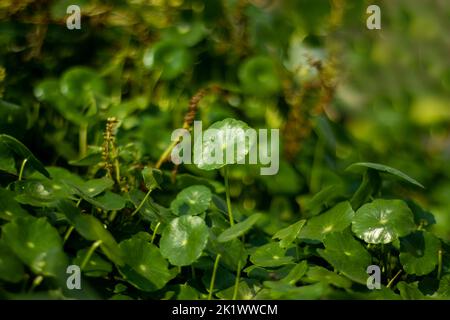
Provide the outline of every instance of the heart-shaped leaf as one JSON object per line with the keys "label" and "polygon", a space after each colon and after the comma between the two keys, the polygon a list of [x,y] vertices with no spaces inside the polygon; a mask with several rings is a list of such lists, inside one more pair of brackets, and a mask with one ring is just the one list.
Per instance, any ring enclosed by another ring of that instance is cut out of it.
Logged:
{"label": "heart-shaped leaf", "polygon": [[224,231],[218,236],[217,240],[220,242],[226,242],[234,239],[239,237],[247,232],[262,216],[262,214],[257,213],[250,216],[250,217],[243,221],[232,226]]}
{"label": "heart-shaped leaf", "polygon": [[205,186],[201,185],[196,185],[184,189],[177,195],[176,199],[172,201],[170,207],[173,213],[177,215],[195,215],[200,214],[206,211],[210,204],[212,198],[212,194],[209,188]]}
{"label": "heart-shaped leaf", "polygon": [[416,229],[412,212],[403,200],[390,200],[378,199],[364,205],[356,211],[355,215],[352,222],[352,231],[360,238],[366,242],[375,244],[382,243],[389,243],[412,232]]}
{"label": "heart-shaped leaf", "polygon": [[417,181],[399,170],[396,169],[385,165],[374,163],[365,162],[361,162],[359,163],[355,163],[349,166],[346,170],[351,171],[358,171],[358,167],[368,168],[376,170],[382,172],[388,173],[404,180],[410,183],[419,187],[424,188],[424,186]]}
{"label": "heart-shaped leaf", "polygon": [[289,256],[285,256],[287,250],[283,248],[277,243],[273,242],[261,246],[256,249],[254,253],[250,257],[250,261],[254,264],[258,266],[265,267],[276,267],[284,265],[292,262],[293,257]]}
{"label": "heart-shaped leaf", "polygon": [[81,213],[80,210],[71,203],[67,201],[59,201],[57,206],[60,211],[65,214],[67,218],[72,224],[78,233],[87,240],[94,241],[102,241],[100,247],[107,257],[117,265],[123,265],[123,260],[122,253],[118,245],[110,232],[105,229],[102,223],[93,216]]}
{"label": "heart-shaped leaf", "polygon": [[306,239],[317,240],[322,241],[325,236],[330,233],[338,231],[342,231],[351,225],[352,220],[355,214],[349,202],[345,201],[338,204],[326,212],[314,217],[310,218],[300,232],[299,238]]}
{"label": "heart-shaped leaf", "polygon": [[85,182],[80,185],[77,185],[85,194],[91,197],[94,197],[98,195],[106,190],[110,189],[114,184],[113,180],[109,178],[105,177],[102,178],[89,180]]}
{"label": "heart-shaped leaf", "polygon": [[53,276],[60,275],[67,266],[67,259],[63,251],[62,244],[62,240],[58,232],[53,226],[49,224],[45,218],[35,218],[30,216],[25,218],[18,218],[7,224],[2,228],[2,236],[5,242],[8,246],[20,260],[30,267],[33,272],[37,274],[41,274],[47,276]]}
{"label": "heart-shaped leaf", "polygon": [[367,276],[366,269],[371,263],[371,257],[367,250],[354,238],[348,230],[332,233],[328,234],[323,241],[326,249],[317,249],[318,253],[334,267],[347,277],[354,281],[362,284],[366,284]]}
{"label": "heart-shaped leaf", "polygon": [[27,159],[27,164],[34,168],[34,169],[50,179],[50,175],[43,165],[31,152],[27,147],[18,140],[11,136],[4,134],[0,134],[0,144],[2,144],[15,154],[22,160]]}
{"label": "heart-shaped leaf", "polygon": [[178,266],[182,266],[189,265],[199,258],[207,244],[208,240],[208,228],[205,223],[204,220],[197,216],[184,215],[171,221],[164,230],[160,242],[161,254],[168,259],[171,264]]}
{"label": "heart-shaped leaf", "polygon": [[279,239],[280,241],[280,246],[284,248],[287,248],[298,236],[301,230],[306,222],[307,221],[303,219],[287,227],[276,232],[272,238],[273,239]]}
{"label": "heart-shaped leaf", "polygon": [[168,263],[162,256],[159,250],[156,246],[141,238],[137,235],[120,243],[120,247],[124,254],[125,265],[119,268],[120,272],[126,280],[138,289],[149,292],[161,289],[165,286],[168,281],[172,279],[172,275],[168,268]]}
{"label": "heart-shaped leaf", "polygon": [[428,274],[434,270],[438,262],[438,257],[440,246],[440,240],[430,233],[425,231],[419,231],[400,239],[400,261],[406,273],[410,274],[414,274],[419,276]]}
{"label": "heart-shaped leaf", "polygon": [[209,127],[203,134],[195,137],[194,153],[202,155],[197,164],[198,168],[205,170],[212,170],[220,168],[227,164],[240,163],[244,162],[246,156],[256,142],[255,139],[247,139],[245,134],[249,127],[246,123],[232,118],[228,118],[221,121],[216,122]]}

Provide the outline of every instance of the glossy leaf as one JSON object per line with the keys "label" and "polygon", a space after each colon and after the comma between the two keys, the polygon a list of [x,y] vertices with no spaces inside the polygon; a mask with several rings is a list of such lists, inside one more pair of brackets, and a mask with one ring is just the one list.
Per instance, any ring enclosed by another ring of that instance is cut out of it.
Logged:
{"label": "glossy leaf", "polygon": [[389,243],[400,237],[408,235],[416,229],[412,212],[405,202],[398,200],[389,200],[377,199],[370,203],[366,204],[357,210],[352,222],[352,231],[360,238],[366,242],[375,244],[382,243]]}
{"label": "glossy leaf", "polygon": [[208,240],[208,229],[203,219],[199,217],[195,216],[184,215],[171,221],[164,230],[160,242],[160,246],[162,255],[169,260],[170,263],[177,266],[182,266],[191,264],[199,258],[207,244]]}

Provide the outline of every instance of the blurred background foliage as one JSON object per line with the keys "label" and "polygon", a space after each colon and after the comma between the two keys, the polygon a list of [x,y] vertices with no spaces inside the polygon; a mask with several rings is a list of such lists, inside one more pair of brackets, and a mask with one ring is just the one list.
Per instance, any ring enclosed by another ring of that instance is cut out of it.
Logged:
{"label": "blurred background foliage", "polygon": [[[425,191],[406,188],[400,183],[388,183],[383,190],[386,194],[413,199],[436,216],[435,231],[444,239],[450,240],[450,38],[446,35],[450,29],[450,3],[445,0],[426,1],[414,0],[377,1],[323,0],[170,0],[56,1],[0,0],[0,131],[14,136],[23,142],[47,165],[63,166],[81,174],[87,174],[89,169],[83,165],[99,162],[105,124],[108,117],[118,118],[117,142],[124,171],[154,163],[169,144],[171,132],[181,126],[191,97],[201,89],[208,89],[195,117],[204,121],[204,127],[227,116],[241,119],[256,128],[281,128],[282,158],[279,175],[264,177],[252,166],[232,167],[232,194],[241,213],[260,210],[273,213],[275,220],[268,228],[275,230],[298,217],[315,214],[308,209],[317,194],[325,189],[323,205],[329,206],[343,195],[356,190],[360,177],[344,171],[350,163],[358,161],[379,162],[402,170],[426,186]],[[381,6],[382,30],[366,29],[366,9],[371,3]],[[82,13],[80,30],[66,29],[66,8],[72,4],[79,5]],[[213,180],[217,173],[203,172],[191,166],[181,166],[177,174],[189,173]],[[2,171],[17,172],[12,164],[0,163]],[[352,191],[342,187],[344,181],[353,186]],[[158,193],[164,205],[165,190]],[[173,166],[167,162],[163,168],[172,170]]]}

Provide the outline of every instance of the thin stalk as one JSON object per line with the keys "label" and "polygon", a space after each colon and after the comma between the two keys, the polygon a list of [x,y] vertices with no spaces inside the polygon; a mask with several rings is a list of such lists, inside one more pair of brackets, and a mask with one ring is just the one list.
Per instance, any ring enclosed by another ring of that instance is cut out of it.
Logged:
{"label": "thin stalk", "polygon": [[23,160],[20,168],[19,176],[18,181],[21,181],[22,180],[25,167],[26,164],[28,160],[27,158]]}
{"label": "thin stalk", "polygon": [[442,268],[442,249],[439,249],[438,254],[438,270],[437,279],[439,280],[441,278]]}
{"label": "thin stalk", "polygon": [[215,260],[212,276],[209,290],[208,299],[209,300],[213,299],[212,298],[212,294],[214,289],[214,285],[217,271],[220,258],[221,258],[221,254],[218,254]]}
{"label": "thin stalk", "polygon": [[158,222],[153,233],[151,240],[151,244],[153,244],[154,241],[159,227],[161,223],[159,222]]}
{"label": "thin stalk", "polygon": [[145,196],[141,202],[138,206],[133,212],[131,215],[132,216],[134,216],[138,211],[139,213],[139,211],[147,200],[149,196],[152,191],[152,189],[150,189]]}
{"label": "thin stalk", "polygon": [[395,276],[391,279],[387,285],[387,288],[390,288],[396,279],[399,277],[402,272],[402,270],[399,270]]}
{"label": "thin stalk", "polygon": [[71,225],[67,230],[64,236],[63,240],[63,244],[65,244],[68,239],[73,231],[74,230],[74,226]]}
{"label": "thin stalk", "polygon": [[[68,239],[73,231],[74,230],[74,226],[70,226],[67,230],[67,231],[63,239],[63,244],[65,244]],[[80,204],[82,200],[82,198],[80,198],[77,202],[76,206],[77,208]]]}
{"label": "thin stalk", "polygon": [[100,240],[96,240],[98,241],[94,242],[87,252],[85,257],[80,267],[81,270],[83,270],[86,266],[95,250],[102,244],[102,241]]}
{"label": "thin stalk", "polygon": [[228,169],[226,165],[224,168],[224,175],[226,192],[226,196],[227,208],[229,216],[230,225],[232,226],[234,225],[234,221],[231,204],[230,193],[229,182],[229,178]]}
{"label": "thin stalk", "polygon": [[168,157],[174,147],[179,143],[179,139],[173,141],[166,149],[161,156],[155,166],[155,168],[159,169],[164,162]]}
{"label": "thin stalk", "polygon": [[84,123],[80,125],[79,130],[79,148],[80,158],[84,157],[86,155],[87,149],[87,137],[88,127],[87,123]]}
{"label": "thin stalk", "polygon": [[236,300],[239,288],[240,277],[241,271],[241,262],[239,259],[237,270],[235,284],[233,294],[232,300]]}

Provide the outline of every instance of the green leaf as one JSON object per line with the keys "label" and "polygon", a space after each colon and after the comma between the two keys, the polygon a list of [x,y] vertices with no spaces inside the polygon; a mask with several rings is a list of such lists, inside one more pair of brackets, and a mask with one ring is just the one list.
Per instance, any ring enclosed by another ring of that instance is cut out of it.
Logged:
{"label": "green leaf", "polygon": [[438,292],[437,292],[440,297],[447,298],[447,299],[450,298],[450,274],[447,274],[442,277],[440,281],[439,286]]}
{"label": "green leaf", "polygon": [[124,208],[126,204],[126,200],[120,195],[107,191],[106,193],[95,198],[95,201],[100,204],[100,208],[107,211],[120,210]]}
{"label": "green leaf", "polygon": [[21,160],[28,159],[27,164],[45,176],[50,178],[50,175],[43,165],[31,152],[27,147],[18,140],[11,136],[4,134],[0,134],[0,143],[7,147],[10,151],[17,155]]}
{"label": "green leaf", "polygon": [[[214,123],[201,135],[195,137],[194,150],[195,153],[200,153],[201,157],[197,164],[198,168],[205,170],[212,170],[220,168],[228,164],[243,163],[247,155],[256,141],[251,141],[245,138],[245,133],[250,127],[244,122],[230,118],[227,118],[223,120]],[[227,150],[234,150],[233,154],[228,156],[229,158],[227,162]],[[201,150],[197,150],[196,146],[201,146]],[[207,137],[207,132],[214,133]]]}
{"label": "green leaf", "polygon": [[82,66],[75,67],[72,67],[63,74],[60,81],[60,92],[71,101],[72,108],[76,106],[84,107],[91,102],[92,98],[99,95],[104,95],[106,92],[106,86],[103,80],[95,70]]}
{"label": "green leaf", "polygon": [[330,271],[320,266],[313,266],[308,268],[304,282],[324,282],[335,286],[341,288],[345,288],[347,289],[351,287],[352,283],[350,280],[337,274],[337,273]]}
{"label": "green leaf", "polygon": [[0,170],[16,175],[17,173],[15,162],[15,160],[12,153],[6,145],[0,143]]}
{"label": "green leaf", "polygon": [[307,221],[303,219],[285,228],[280,230],[273,235],[272,239],[279,239],[280,241],[280,246],[284,248],[287,248],[298,236],[301,230],[306,222]]}
{"label": "green leaf", "polygon": [[65,199],[70,197],[63,185],[60,184],[51,180],[41,180],[27,179],[29,180],[18,181],[14,182],[13,187],[17,195],[15,196],[16,201],[22,204],[26,204],[39,207],[51,207],[55,206],[57,201],[61,199]]}
{"label": "green leaf", "polygon": [[209,207],[212,198],[212,194],[209,188],[202,185],[196,185],[187,188],[181,191],[171,203],[170,207],[172,212],[177,215],[197,215],[202,213],[206,211]]}
{"label": "green leaf", "polygon": [[391,200],[377,199],[370,203],[364,205],[357,210],[352,222],[352,231],[360,238],[366,242],[375,244],[382,243],[389,243],[412,232],[416,229],[412,212],[403,200]]}
{"label": "green leaf", "polygon": [[15,194],[14,192],[4,189],[0,188],[0,218],[8,221],[12,220],[18,217],[24,217],[28,216],[28,213],[14,200]]}
{"label": "green leaf", "polygon": [[323,241],[326,249],[318,249],[317,252],[335,268],[350,279],[361,284],[366,284],[367,276],[366,269],[371,263],[371,257],[362,244],[355,239],[347,229],[346,231],[332,233],[328,234]]}
{"label": "green leaf", "polygon": [[244,90],[248,93],[261,96],[262,95],[268,95],[276,93],[280,88],[280,82],[277,70],[273,59],[269,57],[261,56],[249,58],[240,66],[238,76]]}
{"label": "green leaf", "polygon": [[20,260],[30,267],[34,273],[46,276],[53,276],[60,275],[67,266],[67,259],[63,251],[62,241],[58,232],[53,226],[49,224],[45,218],[35,218],[30,216],[25,218],[18,218],[3,226],[2,231],[2,236],[5,242]]}
{"label": "green leaf", "polygon": [[299,238],[303,239],[307,239],[316,240],[322,241],[327,234],[338,231],[342,231],[351,225],[352,219],[355,214],[349,202],[345,201],[338,204],[326,212],[314,217],[310,218],[300,232]]}
{"label": "green leaf", "polygon": [[277,243],[272,242],[258,247],[250,257],[250,261],[254,264],[258,266],[265,267],[276,267],[284,265],[292,262],[293,257],[289,256],[285,256],[287,250],[283,248]]}
{"label": "green leaf", "polygon": [[0,241],[0,279],[4,281],[9,282],[15,283],[19,282],[23,279],[24,275],[24,268],[21,262],[8,247],[4,242],[5,241]]}
{"label": "green leaf", "polygon": [[400,178],[410,183],[419,187],[424,188],[424,186],[417,181],[399,170],[396,169],[385,165],[374,163],[365,162],[361,162],[359,163],[355,163],[349,166],[346,170],[351,171],[358,171],[358,167],[364,167],[373,169],[382,172],[388,173],[395,176]]}
{"label": "green leaf", "polygon": [[418,286],[418,282],[411,283],[403,282],[405,281],[401,281],[397,284],[397,288],[400,292],[401,297],[405,300],[422,300],[426,299],[425,295],[419,290]]}
{"label": "green leaf", "polygon": [[152,48],[146,50],[143,59],[144,66],[149,69],[156,68],[161,70],[161,78],[167,80],[174,79],[189,69],[192,64],[192,56],[189,50],[188,50],[183,46],[177,43],[170,41],[160,41]]}
{"label": "green leaf", "polygon": [[[89,277],[104,277],[108,275],[112,270],[112,265],[98,254],[94,252],[90,258],[89,261],[84,268],[83,271],[84,274]],[[74,260],[73,259],[73,264],[81,266],[85,258],[89,248],[85,248],[78,251]]]}
{"label": "green leaf", "polygon": [[217,240],[220,242],[226,242],[234,239],[239,237],[247,232],[262,216],[262,214],[258,213],[251,215],[250,217],[243,221],[232,226],[224,231],[218,236]]}
{"label": "green leaf", "polygon": [[94,197],[107,190],[113,187],[114,183],[112,179],[105,177],[102,178],[89,180],[80,185],[77,185],[84,193],[90,197]]}
{"label": "green leaf", "polygon": [[428,274],[434,270],[438,262],[438,256],[441,244],[440,245],[440,240],[430,233],[425,231],[419,231],[400,239],[400,261],[406,273],[410,274],[414,274],[419,276]]}
{"label": "green leaf", "polygon": [[78,233],[87,240],[94,241],[102,240],[100,247],[107,257],[117,265],[123,265],[123,260],[122,253],[118,245],[110,232],[106,230],[102,223],[93,216],[81,213],[79,209],[70,202],[66,201],[59,201],[57,206],[60,211],[65,214],[67,218],[72,224]]}
{"label": "green leaf", "polygon": [[162,255],[168,259],[171,264],[178,266],[182,266],[189,265],[199,258],[207,244],[208,240],[208,228],[201,217],[184,215],[171,221],[169,225],[167,225],[162,234],[160,245]]}
{"label": "green leaf", "polygon": [[143,175],[144,182],[148,190],[152,190],[159,187],[159,186],[162,181],[162,175],[163,175],[161,170],[153,168],[145,167],[142,171],[142,177]]}
{"label": "green leaf", "polygon": [[129,239],[121,242],[119,246],[124,253],[125,264],[119,268],[119,271],[126,280],[138,289],[149,292],[158,290],[164,287],[168,281],[172,279],[172,275],[168,268],[168,263],[162,256],[159,250],[156,246],[141,238],[137,235]]}
{"label": "green leaf", "polygon": [[287,276],[280,280],[282,282],[287,284],[294,285],[306,274],[308,269],[308,265],[306,260],[304,260],[294,266],[289,272]]}

